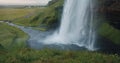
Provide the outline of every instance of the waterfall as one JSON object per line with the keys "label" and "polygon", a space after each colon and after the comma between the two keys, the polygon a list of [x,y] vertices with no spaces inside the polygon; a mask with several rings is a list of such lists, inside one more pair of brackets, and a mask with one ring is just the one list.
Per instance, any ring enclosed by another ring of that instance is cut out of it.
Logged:
{"label": "waterfall", "polygon": [[93,50],[96,48],[94,47],[95,41],[95,31],[93,25],[93,4],[92,0],[65,0],[65,3],[62,17],[60,27],[58,31],[57,31],[52,35],[48,37],[47,38],[44,42],[46,44],[58,44],[56,45],[63,44],[68,45],[72,44],[76,45],[80,47],[84,47],[88,49],[89,50]]}

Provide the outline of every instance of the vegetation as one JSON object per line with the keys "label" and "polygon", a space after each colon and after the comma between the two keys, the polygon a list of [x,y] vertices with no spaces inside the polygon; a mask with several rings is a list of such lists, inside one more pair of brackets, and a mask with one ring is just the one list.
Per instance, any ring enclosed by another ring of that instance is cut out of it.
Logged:
{"label": "vegetation", "polygon": [[[41,9],[41,8],[0,8],[0,20],[5,20],[12,21],[19,18],[20,19],[24,17],[28,17],[29,16],[34,15],[34,13]],[[42,9],[43,9],[44,8],[42,8]]]}
{"label": "vegetation", "polygon": [[85,52],[81,51],[72,51],[58,50],[46,49],[38,50],[34,50],[27,48],[22,48],[20,49],[19,49],[8,51],[4,53],[0,54],[0,62],[5,63],[119,63],[120,59],[120,57],[117,55],[107,55],[99,53],[93,52],[83,51]]}
{"label": "vegetation", "polygon": [[11,21],[16,24],[26,26],[36,26],[34,27],[41,26],[46,26],[50,27],[48,26],[52,24],[57,22],[60,17],[59,13],[60,15],[61,13],[59,11],[59,7],[62,7],[63,1],[64,0],[58,0],[58,2],[56,2],[50,5],[51,6],[43,7],[39,7],[35,8],[37,7],[27,8],[0,8],[0,20]]}
{"label": "vegetation", "polygon": [[[17,28],[12,26],[10,26],[4,23],[0,23],[0,63],[120,63],[120,59],[119,55],[115,54],[107,54],[96,52],[84,51],[80,51],[64,50],[46,49],[37,50],[28,48],[26,45],[26,41],[28,38],[27,34],[24,33],[24,32]],[[37,27],[34,29],[43,30],[47,30],[43,28],[40,29],[39,27],[42,26],[47,26],[49,27],[58,21],[61,16],[61,12],[60,9],[62,8],[63,0],[58,0],[58,2],[53,2],[55,3],[49,4],[51,5],[45,8],[44,7],[40,8],[1,8],[0,11],[0,20],[7,20],[19,25],[28,26],[32,26]],[[101,35],[109,39],[117,44],[120,44],[120,39],[119,34],[120,36],[120,31],[114,28],[107,23],[104,23],[100,26],[99,31],[100,35]]]}
{"label": "vegetation", "polygon": [[61,15],[60,10],[59,12],[59,8],[61,8],[63,4],[63,0],[58,0],[58,2],[56,2],[53,4],[52,4],[49,6],[43,9],[40,9],[38,13],[37,11],[37,13],[33,15],[28,18],[25,18],[25,17],[21,19],[19,19],[19,18],[14,21],[14,23],[26,26],[36,26],[34,27],[41,26],[46,26],[50,27],[51,25],[52,23],[52,25],[58,21],[59,21],[59,19]]}
{"label": "vegetation", "polygon": [[[41,24],[39,23],[40,21],[36,23],[36,19],[40,18],[40,15],[43,15],[41,13],[43,12],[45,8],[43,7],[33,7],[31,8],[0,8],[0,20],[5,21],[9,21],[19,25],[26,26],[35,26],[36,25],[37,26]],[[38,29],[43,31],[47,29],[43,28],[39,28],[41,27],[37,28]]]}
{"label": "vegetation", "polygon": [[62,50],[49,49],[45,48],[47,49],[37,50],[31,49],[27,47],[26,48],[25,42],[27,38],[27,35],[17,28],[10,26],[4,23],[0,23],[0,30],[3,30],[1,31],[0,32],[0,42],[1,40],[0,45],[1,43],[0,48],[0,63],[119,63],[120,59],[120,57],[117,55],[108,55],[101,53],[96,52],[82,51],[78,51]]}
{"label": "vegetation", "polygon": [[15,27],[10,26],[4,23],[0,23],[0,31],[1,29],[0,34],[0,47],[4,46],[2,47],[6,48],[10,48],[11,46],[15,46],[14,45],[19,47],[20,46],[25,44],[22,44],[26,42],[24,41],[26,41],[28,37],[27,34],[26,34],[22,31],[19,29]]}
{"label": "vegetation", "polygon": [[117,29],[113,27],[108,23],[106,23],[108,22],[104,23],[100,26],[99,30],[100,36],[101,34],[104,38],[105,37],[113,42],[113,43],[118,44],[120,45],[120,30]]}
{"label": "vegetation", "polygon": [[120,58],[117,54],[113,55],[108,55],[101,53],[97,52],[81,51],[64,50],[48,49],[47,48],[45,49],[37,50],[31,49],[27,47],[26,48],[25,42],[27,38],[27,35],[17,28],[10,26],[4,23],[0,23],[0,30],[3,30],[1,31],[0,32],[0,42],[1,40],[0,45],[0,63],[119,63],[120,59]]}
{"label": "vegetation", "polygon": [[39,16],[43,14],[40,14],[43,12],[45,8],[43,7],[41,8],[29,8],[33,10],[31,13],[30,13],[26,11],[30,9],[28,9],[26,10],[25,8],[24,12],[25,10],[28,14],[23,16],[19,18],[14,19],[13,22],[13,23],[24,26],[34,26],[40,24],[37,22],[38,23],[33,23],[36,22],[37,19],[41,17]]}

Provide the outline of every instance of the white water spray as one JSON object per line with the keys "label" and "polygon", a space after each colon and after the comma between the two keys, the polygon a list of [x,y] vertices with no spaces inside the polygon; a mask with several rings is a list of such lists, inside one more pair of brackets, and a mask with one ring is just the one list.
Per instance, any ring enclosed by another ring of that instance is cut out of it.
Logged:
{"label": "white water spray", "polygon": [[92,0],[65,0],[65,4],[62,18],[60,27],[59,31],[55,32],[52,36],[47,37],[47,39],[43,42],[46,44],[63,44],[68,45],[73,44],[78,46],[87,48],[89,50],[94,50],[95,48],[94,49],[95,38],[95,34],[93,24],[93,5]]}
{"label": "white water spray", "polygon": [[[88,49],[89,50],[95,50],[96,48],[94,47],[95,41],[95,32],[93,24],[93,5],[92,0],[65,0],[65,4],[63,13],[61,23],[59,30],[57,30],[53,35],[47,36],[52,33],[49,31],[45,32],[41,32],[28,27],[28,28],[21,26],[20,26],[7,22],[6,23],[12,26],[14,26],[21,29],[22,30],[30,36],[29,40],[28,41],[29,46],[34,48],[34,47],[39,49],[40,48],[41,48],[48,45],[64,45],[69,48],[67,45],[75,45],[80,47],[84,47]],[[5,21],[0,21],[0,22],[4,22]],[[63,48],[65,47],[60,46]],[[47,38],[45,37],[48,36]]]}

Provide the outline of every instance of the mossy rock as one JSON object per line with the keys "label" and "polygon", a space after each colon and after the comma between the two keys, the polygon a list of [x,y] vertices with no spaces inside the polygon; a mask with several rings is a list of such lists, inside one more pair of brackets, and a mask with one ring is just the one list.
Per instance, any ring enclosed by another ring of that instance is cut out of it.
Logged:
{"label": "mossy rock", "polygon": [[113,27],[108,23],[106,23],[108,22],[104,23],[100,26],[99,30],[98,30],[100,35],[101,35],[109,40],[110,40],[114,43],[120,45],[120,30]]}

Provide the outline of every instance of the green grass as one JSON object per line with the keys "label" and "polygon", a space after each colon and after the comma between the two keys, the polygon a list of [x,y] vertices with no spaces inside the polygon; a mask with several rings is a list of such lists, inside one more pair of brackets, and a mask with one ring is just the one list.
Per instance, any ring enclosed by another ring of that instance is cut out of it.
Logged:
{"label": "green grass", "polygon": [[6,53],[1,54],[0,59],[1,62],[4,63],[120,63],[120,57],[117,55],[107,55],[99,53],[94,52],[82,51],[72,51],[58,50],[46,49],[38,50],[34,50],[27,48],[21,48],[21,49],[10,51]]}
{"label": "green grass", "polygon": [[39,8],[0,8],[0,20],[10,20],[11,21],[15,19],[20,18],[27,16],[32,15],[36,12],[39,12],[37,11],[41,9]]}
{"label": "green grass", "polygon": [[[12,26],[10,26],[4,23],[0,23],[0,63],[120,63],[120,58],[117,54],[113,55],[111,53],[110,55],[97,52],[83,51],[76,51],[62,50],[48,49],[36,50],[28,48],[25,43],[28,38],[28,37],[24,32],[17,28]],[[33,28],[38,30],[40,30],[38,29],[45,31],[43,30],[47,30],[44,28],[40,28],[36,26],[49,26],[56,22],[60,17],[61,13],[56,9],[60,7],[63,5],[63,0],[59,0],[59,1],[45,8],[23,8],[19,9],[11,8],[1,8],[0,11],[0,20],[9,20],[16,24],[26,26],[33,26],[37,28]],[[105,24],[102,24],[99,30],[99,33],[105,37],[106,37],[117,44],[119,44],[120,38],[119,36],[120,34],[119,30],[116,29],[112,27],[107,23],[103,23]]]}
{"label": "green grass", "polygon": [[[29,15],[31,14],[27,15],[24,15],[24,16],[20,18],[15,18],[17,19],[13,20],[13,23],[24,26],[32,26],[37,25],[33,22],[34,24],[31,23],[31,21],[36,21],[33,19],[36,18],[36,14],[37,15],[43,11],[45,9],[43,8],[37,8],[39,9],[35,9],[36,11],[32,13],[34,14]],[[34,9],[33,7],[32,9]],[[40,18],[39,16],[38,18]],[[39,24],[38,22],[37,24]],[[29,10],[29,9],[28,8],[28,10]]]}
{"label": "green grass", "polygon": [[40,27],[42,28],[39,28],[41,29],[39,30],[43,29],[41,30],[46,29],[44,28],[43,28],[40,26],[42,26],[46,27],[47,30],[47,27],[50,28],[53,24],[54,23],[55,23],[60,20],[58,19],[61,17],[61,13],[59,12],[58,8],[63,6],[63,0],[57,0],[59,1],[49,6],[45,7],[41,7],[27,8],[0,8],[0,20],[6,20],[11,21],[15,24],[25,26]]}
{"label": "green grass", "polygon": [[[44,7],[35,7],[33,8],[0,8],[0,20],[4,20],[11,21],[14,23],[21,25],[27,26],[31,26],[30,22],[36,15],[44,10]],[[39,16],[39,18],[40,18],[40,17]]]}
{"label": "green grass", "polygon": [[5,23],[0,23],[0,43],[3,47],[7,48],[11,47],[14,43],[14,42],[19,44],[20,45],[19,43],[25,42],[28,37],[27,34],[24,33],[24,32],[17,28],[10,26]]}
{"label": "green grass", "polygon": [[120,30],[117,29],[113,27],[108,23],[106,23],[108,22],[104,23],[100,26],[99,30],[98,30],[100,35],[101,35],[109,40],[110,40],[114,43],[120,45]]}
{"label": "green grass", "polygon": [[37,12],[33,15],[28,18],[25,17],[21,18],[23,19],[19,18],[13,21],[15,23],[19,25],[28,26],[36,27],[39,26],[46,26],[50,27],[52,24],[57,22],[57,20],[58,22],[61,15],[61,13],[56,9],[62,6],[63,4],[63,0],[57,0],[59,1],[51,5],[46,7],[39,10],[39,12]]}
{"label": "green grass", "polygon": [[[46,7],[34,7],[30,8],[0,8],[0,20],[2,20],[7,21],[5,20],[10,21],[15,24],[24,26],[39,26],[41,21],[36,22],[36,19],[40,18],[40,15],[43,15],[40,13],[44,13],[43,12],[45,8]],[[43,28],[38,27],[40,28],[37,27],[37,29],[42,31],[47,29]]]}
{"label": "green grass", "polygon": [[0,63],[118,63],[120,62],[120,58],[119,56],[115,54],[116,55],[110,55],[97,52],[83,51],[77,51],[63,50],[49,49],[45,48],[47,49],[37,50],[31,49],[27,47],[26,48],[25,42],[27,38],[27,35],[22,31],[17,28],[10,26],[4,23],[0,23],[0,42],[1,40],[0,45],[1,43],[0,48]]}

